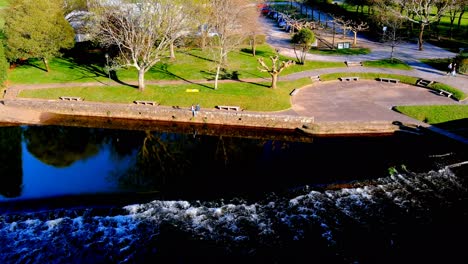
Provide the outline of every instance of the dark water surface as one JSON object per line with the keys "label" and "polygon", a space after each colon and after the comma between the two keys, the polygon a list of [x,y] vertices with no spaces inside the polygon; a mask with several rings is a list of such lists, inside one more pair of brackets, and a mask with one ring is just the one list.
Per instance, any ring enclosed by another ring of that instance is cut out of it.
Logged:
{"label": "dark water surface", "polygon": [[418,136],[406,133],[379,136],[327,137],[312,137],[291,131],[251,129],[215,126],[192,126],[157,123],[122,123],[109,125],[83,123],[78,126],[46,126],[0,127],[0,263],[143,263],[160,260],[164,263],[236,263],[240,262],[279,263],[467,263],[466,244],[468,216],[467,146],[432,135]]}

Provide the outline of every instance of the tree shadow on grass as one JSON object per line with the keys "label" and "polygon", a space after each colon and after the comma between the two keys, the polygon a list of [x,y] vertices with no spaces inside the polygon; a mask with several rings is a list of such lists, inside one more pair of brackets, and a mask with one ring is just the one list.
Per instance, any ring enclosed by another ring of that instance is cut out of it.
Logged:
{"label": "tree shadow on grass", "polygon": [[212,59],[207,58],[199,56],[200,55],[196,55],[187,51],[179,51],[182,53],[196,58],[207,61],[215,63],[213,62],[216,62]]}
{"label": "tree shadow on grass", "polygon": [[154,70],[154,71],[163,73],[176,79],[179,80],[183,81],[189,84],[194,84],[202,87],[209,88],[211,89],[212,88],[202,83],[196,82],[185,78],[181,76],[177,75],[172,72],[168,70],[168,65],[169,64],[165,63],[161,65],[162,66]]}
{"label": "tree shadow on grass", "polygon": [[[261,84],[259,83],[241,80],[239,77],[241,75],[236,71],[229,71],[225,69],[222,69],[219,75],[218,80],[230,80],[239,82],[243,83],[247,83],[264,87],[270,87],[267,85]],[[200,71],[207,76],[207,80],[214,81],[215,79],[216,73],[211,71]]]}

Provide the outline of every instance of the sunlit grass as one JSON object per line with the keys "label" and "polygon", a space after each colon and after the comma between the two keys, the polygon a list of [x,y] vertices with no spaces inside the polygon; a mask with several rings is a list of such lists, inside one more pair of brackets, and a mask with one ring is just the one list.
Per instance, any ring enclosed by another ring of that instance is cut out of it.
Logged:
{"label": "sunlit grass", "polygon": [[[82,64],[75,62],[70,58],[55,58],[50,61],[50,72],[45,72],[42,60],[30,59],[27,64],[19,65],[14,69],[9,71],[9,82],[12,84],[25,84],[50,83],[106,81],[108,75],[105,69],[105,63],[104,54],[100,53],[96,53],[92,56],[99,56],[103,58],[94,60],[102,62],[92,64],[88,63]],[[146,73],[145,79],[149,81],[154,80],[209,80],[214,78],[215,70],[215,65],[213,57],[209,51],[204,51],[197,49],[182,49],[177,52],[175,60],[164,59]],[[226,66],[227,71],[222,74],[221,79],[229,79],[233,75],[237,75],[239,79],[260,78],[269,77],[268,73],[258,71],[259,64],[257,58],[264,57],[267,64],[271,63],[269,57],[275,55],[274,49],[267,45],[260,45],[257,50],[257,56],[255,57],[250,54],[250,50],[245,47],[229,54],[228,64]],[[283,71],[282,75],[308,70],[329,67],[344,67],[345,65],[339,62],[327,62],[313,61],[303,65],[295,65]],[[136,81],[138,75],[136,70],[132,68],[116,70],[117,76],[120,81]],[[281,56],[281,60],[293,60],[295,59]]]}
{"label": "sunlit grass", "polygon": [[412,68],[404,62],[398,59],[383,59],[381,60],[369,61],[365,61],[363,62],[363,66],[369,67],[386,68],[390,68],[404,70],[409,70]]}
{"label": "sunlit grass", "polygon": [[[57,99],[61,96],[76,96],[84,98],[87,101],[93,101],[117,103],[131,103],[135,100],[152,100],[162,105],[187,107],[192,104],[199,103],[204,107],[212,108],[218,105],[238,105],[243,109],[255,111],[275,111],[287,109],[291,107],[290,94],[293,89],[299,88],[307,85],[311,83],[310,78],[303,78],[298,80],[278,83],[278,88],[274,89],[268,88],[269,82],[261,83],[236,82],[228,83],[220,83],[218,89],[214,90],[212,84],[157,85],[148,85],[144,92],[139,92],[137,88],[126,86],[75,87],[27,90],[23,90],[19,96],[29,98]],[[198,89],[199,93],[187,93],[185,89]]]}

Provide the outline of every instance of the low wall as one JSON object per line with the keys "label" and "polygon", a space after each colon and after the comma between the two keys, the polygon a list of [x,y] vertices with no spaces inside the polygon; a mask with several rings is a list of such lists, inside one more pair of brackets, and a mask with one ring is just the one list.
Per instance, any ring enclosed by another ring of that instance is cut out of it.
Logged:
{"label": "low wall", "polygon": [[212,109],[201,109],[195,117],[192,116],[192,112],[187,108],[179,108],[160,106],[112,103],[105,103],[77,101],[42,100],[36,99],[4,99],[5,106],[31,109],[36,111],[68,115],[83,116],[109,117],[148,120],[155,120],[181,122],[200,123],[205,123],[223,125],[229,125],[259,127],[274,128],[293,129],[314,123],[314,118],[288,115],[266,114],[244,111],[231,111]]}

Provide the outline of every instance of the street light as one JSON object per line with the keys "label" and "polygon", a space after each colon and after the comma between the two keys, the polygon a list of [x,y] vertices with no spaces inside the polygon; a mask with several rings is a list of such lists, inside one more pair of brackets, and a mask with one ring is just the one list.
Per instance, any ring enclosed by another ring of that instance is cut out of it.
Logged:
{"label": "street light", "polygon": [[106,65],[108,73],[109,83],[111,80],[110,74],[109,61],[109,54],[107,53],[105,53],[106,63]]}

